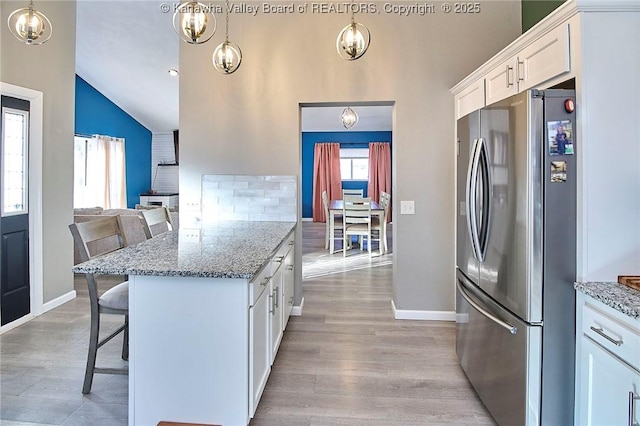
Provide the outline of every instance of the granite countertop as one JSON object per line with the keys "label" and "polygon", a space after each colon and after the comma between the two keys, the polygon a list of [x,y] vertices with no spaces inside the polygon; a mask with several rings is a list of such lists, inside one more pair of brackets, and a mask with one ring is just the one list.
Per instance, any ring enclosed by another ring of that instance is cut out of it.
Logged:
{"label": "granite countertop", "polygon": [[198,230],[182,229],[170,232],[74,266],[73,272],[126,275],[169,276],[252,279],[267,263],[279,246],[296,226],[296,222],[233,222],[229,221]]}
{"label": "granite countertop", "polygon": [[640,291],[634,289],[628,286],[614,282],[577,282],[573,285],[575,289],[584,293],[625,314],[635,319],[640,319]]}

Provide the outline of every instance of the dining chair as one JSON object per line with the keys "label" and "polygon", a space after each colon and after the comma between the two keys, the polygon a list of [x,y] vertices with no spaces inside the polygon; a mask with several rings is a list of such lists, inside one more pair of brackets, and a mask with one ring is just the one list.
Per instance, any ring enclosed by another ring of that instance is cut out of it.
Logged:
{"label": "dining chair", "polygon": [[[128,368],[100,368],[96,367],[97,350],[120,333],[124,333],[122,352],[122,359],[127,361],[129,356],[128,309],[128,301],[129,285],[128,280],[120,283],[99,295],[96,274],[86,272],[85,276],[88,284],[91,318],[89,347],[82,394],[88,394],[91,390],[94,373],[111,374],[128,374]],[[122,224],[120,216],[108,216],[103,219],[99,219],[80,223],[72,223],[69,227],[82,262],[87,261],[97,256],[116,251],[127,245],[126,237],[122,231]],[[100,314],[115,314],[124,316],[124,323],[108,336],[100,340]]]}
{"label": "dining chair", "polygon": [[378,233],[381,246],[381,253],[388,253],[387,232],[387,220],[389,212],[390,200],[390,196],[387,192],[381,191],[380,199],[379,203],[383,210],[383,214],[381,217],[377,216],[372,217],[372,231],[377,231]]}
{"label": "dining chair", "polygon": [[343,200],[345,196],[350,196],[348,195],[363,197],[364,193],[364,190],[362,189],[342,189]]}
{"label": "dining chair", "polygon": [[[322,200],[324,209],[325,217],[325,225],[326,223],[325,232],[325,249],[329,249],[330,238],[336,239],[336,232],[342,233],[343,227],[342,215],[338,215],[334,214],[334,224],[333,222],[334,235],[331,235],[331,224],[330,222],[331,218],[329,208],[329,202],[327,192],[323,190],[322,195]],[[342,239],[344,244],[344,239],[342,235],[338,239]]]}
{"label": "dining chair", "polygon": [[[352,236],[358,236],[360,243],[360,249],[363,249],[364,238],[366,237],[369,255],[370,257],[372,253],[371,203],[371,198],[365,198],[354,196],[345,196],[343,202],[343,235],[346,240]],[[346,248],[343,252],[343,256],[346,256]]]}
{"label": "dining chair", "polygon": [[159,208],[147,210],[142,210],[142,215],[141,219],[145,233],[148,239],[165,232],[176,229],[175,228],[171,215],[171,213],[167,207],[159,207]]}

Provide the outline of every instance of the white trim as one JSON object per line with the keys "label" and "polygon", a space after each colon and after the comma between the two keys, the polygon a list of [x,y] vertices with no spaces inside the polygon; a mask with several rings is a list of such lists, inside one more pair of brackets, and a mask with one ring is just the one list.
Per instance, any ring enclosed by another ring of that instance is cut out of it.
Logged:
{"label": "white trim", "polygon": [[313,222],[313,218],[301,218],[301,221],[306,222]]}
{"label": "white trim", "polygon": [[300,305],[296,306],[294,305],[292,308],[290,315],[293,316],[301,316],[304,303],[304,296],[301,301]]}
{"label": "white trim", "polygon": [[48,302],[44,303],[43,308],[43,313],[47,312],[64,304],[76,298],[76,291],[72,290],[67,293],[60,296]]}
{"label": "white trim", "polygon": [[[30,280],[30,315],[25,316],[25,322],[43,313],[43,300],[44,296],[43,283],[43,233],[42,224],[43,220],[42,203],[42,157],[43,135],[43,92],[14,85],[8,83],[0,82],[0,94],[30,101],[30,113],[29,178],[29,233],[30,237],[29,246]],[[13,321],[22,323],[23,318]],[[12,323],[4,326],[6,327],[14,324]]]}
{"label": "white trim", "polygon": [[30,313],[26,315],[7,324],[1,327],[0,328],[0,335],[4,334],[4,333],[16,328],[17,327],[26,323],[36,317],[32,314]]}
{"label": "white trim", "polygon": [[456,318],[456,314],[455,311],[434,311],[412,310],[401,310],[396,308],[394,300],[391,300],[391,302],[394,318],[397,320],[415,320],[438,321],[450,321],[455,322]]}

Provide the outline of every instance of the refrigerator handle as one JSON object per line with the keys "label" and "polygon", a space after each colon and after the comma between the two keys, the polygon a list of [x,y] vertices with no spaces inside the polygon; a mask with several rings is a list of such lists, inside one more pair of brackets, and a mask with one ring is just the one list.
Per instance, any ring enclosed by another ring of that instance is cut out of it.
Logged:
{"label": "refrigerator handle", "polygon": [[486,141],[483,137],[478,139],[479,147],[478,162],[481,168],[483,177],[482,182],[483,186],[482,191],[481,221],[480,228],[476,227],[476,233],[478,237],[478,250],[481,261],[485,261],[488,244],[490,223],[492,204],[492,185],[488,150]]}
{"label": "refrigerator handle", "polygon": [[[464,287],[463,281],[468,282],[468,279],[459,273],[457,275],[457,287],[464,299],[475,309],[481,314],[487,318],[494,322],[500,326],[508,330],[513,335],[517,334],[517,327],[514,326],[502,320],[486,310],[476,303],[471,298],[467,293]],[[472,283],[467,283],[467,285],[472,285]]]}
{"label": "refrigerator handle", "polygon": [[477,188],[478,180],[478,171],[481,154],[482,139],[476,139],[474,142],[474,147],[470,164],[467,186],[467,205],[468,213],[467,217],[470,236],[472,244],[474,256],[477,260],[482,261],[484,260],[480,246],[478,224]]}

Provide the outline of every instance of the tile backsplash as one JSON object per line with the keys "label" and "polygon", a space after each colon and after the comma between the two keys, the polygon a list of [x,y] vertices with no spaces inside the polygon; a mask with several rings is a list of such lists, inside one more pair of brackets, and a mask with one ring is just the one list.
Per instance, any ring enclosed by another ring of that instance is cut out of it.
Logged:
{"label": "tile backsplash", "polygon": [[296,222],[297,218],[297,176],[228,175],[204,175],[202,179],[202,221],[204,225],[224,220]]}

